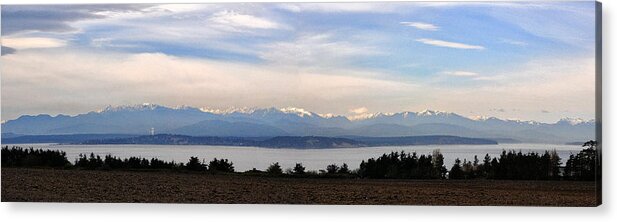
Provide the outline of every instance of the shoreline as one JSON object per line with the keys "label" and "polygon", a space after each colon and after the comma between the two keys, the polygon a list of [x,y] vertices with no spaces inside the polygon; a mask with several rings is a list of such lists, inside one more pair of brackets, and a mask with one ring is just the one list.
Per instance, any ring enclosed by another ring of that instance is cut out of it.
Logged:
{"label": "shoreline", "polygon": [[580,145],[576,144],[548,143],[535,143],[531,142],[509,143],[487,144],[427,144],[405,145],[376,146],[351,147],[345,148],[338,147],[328,148],[305,148],[283,147],[271,147],[249,146],[223,145],[194,144],[94,144],[72,143],[60,143],[43,142],[39,143],[0,143],[0,146],[13,146],[36,145],[61,146],[86,146],[84,147],[93,146],[111,146],[109,145],[128,146],[134,145],[141,146],[177,146],[196,147],[200,146],[223,147],[246,148],[269,149],[277,150],[278,149],[305,150],[317,150],[340,149],[353,149],[370,148],[393,147],[407,147],[438,146],[445,146],[449,147],[456,146],[484,146],[507,145],[519,145],[523,146],[532,145],[559,146],[564,146],[581,147]]}
{"label": "shoreline", "polygon": [[286,136],[264,137],[239,137],[195,136],[168,134],[161,134],[131,137],[101,138],[108,135],[97,136],[89,135],[85,136],[76,134],[77,135],[50,135],[24,136],[5,139],[5,143],[19,143],[42,142],[82,145],[123,145],[138,144],[147,145],[151,144],[158,145],[201,145],[234,146],[274,148],[317,149],[351,148],[393,146],[424,145],[495,145],[499,144],[497,141],[488,139],[443,135],[411,136],[391,137],[369,137],[335,136],[331,137],[327,136]]}

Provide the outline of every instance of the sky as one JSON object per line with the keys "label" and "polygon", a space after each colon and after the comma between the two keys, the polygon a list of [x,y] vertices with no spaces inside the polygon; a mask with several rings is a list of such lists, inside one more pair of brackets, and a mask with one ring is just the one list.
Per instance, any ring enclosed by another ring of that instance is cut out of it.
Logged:
{"label": "sky", "polygon": [[118,105],[153,103],[172,107],[184,105],[217,109],[233,107],[297,107],[319,113],[350,116],[381,112],[421,111],[426,109],[454,112],[467,117],[490,116],[506,119],[532,120],[551,123],[565,117],[593,119],[595,115],[595,3],[591,1],[576,2],[465,2],[289,3],[272,3],[92,5],[1,5],[1,115],[3,122],[28,114],[78,114]]}

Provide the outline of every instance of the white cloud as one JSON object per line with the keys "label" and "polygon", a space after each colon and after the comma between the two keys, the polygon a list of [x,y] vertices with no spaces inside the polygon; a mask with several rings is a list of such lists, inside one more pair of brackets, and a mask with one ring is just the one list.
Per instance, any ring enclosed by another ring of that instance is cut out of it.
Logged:
{"label": "white cloud", "polygon": [[348,40],[355,38],[352,36],[347,36],[346,40],[336,40],[329,34],[304,34],[291,41],[271,43],[263,46],[261,51],[259,57],[272,63],[296,68],[308,68],[315,67],[328,68],[346,65],[351,61],[357,58],[361,57],[379,55],[384,54],[375,47],[353,43]]}
{"label": "white cloud", "polygon": [[298,3],[300,4],[287,3],[279,4],[278,7],[282,9],[297,13],[302,12],[334,13],[387,13],[395,11],[399,5],[399,4],[391,2],[387,3],[356,3],[352,2],[340,3],[335,3],[332,2],[328,3]]}
{"label": "white cloud", "polygon": [[3,37],[1,42],[2,46],[13,48],[19,50],[27,49],[42,48],[53,48],[62,47],[67,44],[65,40],[56,39],[52,38],[32,37],[16,38],[9,38]]}
{"label": "white cloud", "polygon": [[447,71],[443,73],[450,76],[463,77],[475,77],[479,76],[479,74],[474,72],[464,71]]}
{"label": "white cloud", "polygon": [[[494,114],[501,118],[531,119],[546,122],[553,122],[564,116],[577,116],[588,119],[594,118],[594,58],[565,58],[537,59],[516,69],[493,74],[497,77],[488,84],[475,85],[471,87],[443,87],[397,80],[386,80],[383,73],[373,73],[373,77],[354,76],[355,69],[330,68],[317,71],[296,69],[292,71],[279,65],[268,64],[262,65],[241,64],[201,59],[192,59],[156,54],[103,54],[69,51],[64,50],[26,51],[1,57],[2,89],[2,113],[4,119],[12,119],[22,114],[57,113],[73,114],[95,110],[108,105],[140,104],[146,101],[170,106],[187,105],[198,107],[279,107],[294,106],[321,113],[368,115],[370,110],[377,112],[399,112],[403,110],[421,110],[429,107],[463,114],[471,111],[480,114],[496,106],[515,111]],[[550,113],[539,113],[538,109],[554,110]],[[485,76],[471,76],[468,78],[481,78]],[[568,109],[568,113],[558,111]]]}
{"label": "white cloud", "polygon": [[210,17],[209,21],[217,25],[229,27],[236,29],[240,28],[263,29],[277,29],[282,27],[277,23],[264,18],[257,17],[252,15],[245,14],[241,14],[233,11],[226,10],[214,14]]}
{"label": "white cloud", "polygon": [[472,78],[473,80],[484,81],[497,81],[502,80],[506,77],[502,75],[495,75],[493,76],[476,76]]}
{"label": "white cloud", "polygon": [[360,102],[376,107],[391,100],[399,101],[401,97],[416,94],[418,89],[415,85],[404,82],[346,75],[354,71],[333,68],[322,72],[301,71],[291,72],[278,66],[269,64],[263,65],[231,63],[205,59],[191,59],[158,54],[102,54],[75,51],[56,50],[52,51],[26,51],[1,57],[2,87],[2,111],[4,119],[12,119],[22,114],[57,113],[73,114],[96,110],[107,105],[140,104],[144,102],[157,103],[170,106],[187,105],[198,107],[279,107],[296,106],[320,113],[348,113],[348,107],[354,107]]}
{"label": "white cloud", "polygon": [[595,11],[593,10],[595,2],[591,1],[582,1],[580,2],[573,2],[570,4],[565,4],[557,2],[550,2],[530,4],[523,3],[513,4],[512,7],[496,7],[486,12],[496,19],[509,23],[521,29],[534,36],[544,38],[582,48],[589,49],[593,49],[595,38]]}
{"label": "white cloud", "polygon": [[169,11],[175,13],[181,13],[192,12],[202,10],[207,8],[211,6],[211,4],[160,4],[162,5],[157,5],[150,8],[150,10],[164,10]]}
{"label": "white cloud", "polygon": [[349,110],[350,113],[357,114],[363,114],[368,112],[368,108],[364,107],[360,107],[358,108],[357,108]]}
{"label": "white cloud", "polygon": [[423,38],[419,39],[416,39],[417,42],[420,42],[429,45],[452,48],[463,49],[474,49],[479,50],[486,49],[482,46],[476,45],[472,45],[461,43],[438,40],[432,39]]}
{"label": "white cloud", "polygon": [[[595,58],[567,57],[553,57],[547,58],[535,59],[515,69],[499,72],[485,78],[491,79],[490,83],[478,85],[471,87],[445,87],[431,90],[434,97],[433,104],[435,108],[461,113],[472,111],[476,113],[496,107],[512,110],[511,112],[503,113],[497,112],[493,114],[500,118],[514,118],[532,120],[544,122],[554,122],[565,116],[576,116],[593,120],[595,112]],[[537,109],[554,110],[550,113],[538,113]],[[484,76],[479,76],[471,78],[484,78]],[[569,110],[568,112],[556,111],[558,110]]]}
{"label": "white cloud", "polygon": [[435,31],[439,30],[439,27],[433,24],[428,23],[416,22],[400,22],[401,25],[412,27],[423,30],[431,31]]}
{"label": "white cloud", "polygon": [[[101,32],[89,32],[92,46],[104,48],[139,48],[149,50],[159,47],[153,44],[172,45],[179,48],[191,48],[197,50],[225,52],[236,55],[256,55],[255,44],[241,43],[229,40],[239,36],[245,38],[275,36],[275,31],[288,30],[288,25],[271,20],[269,12],[258,11],[251,7],[240,7],[234,4],[206,4],[202,7],[183,4],[179,6],[174,4],[148,8],[141,17],[108,17],[104,19],[81,21],[72,25],[84,30],[97,30],[103,26],[105,31]],[[228,10],[231,8],[238,8],[234,11]]]}
{"label": "white cloud", "polygon": [[521,41],[509,39],[502,39],[501,42],[504,43],[512,45],[521,46],[527,46],[528,44],[528,43]]}

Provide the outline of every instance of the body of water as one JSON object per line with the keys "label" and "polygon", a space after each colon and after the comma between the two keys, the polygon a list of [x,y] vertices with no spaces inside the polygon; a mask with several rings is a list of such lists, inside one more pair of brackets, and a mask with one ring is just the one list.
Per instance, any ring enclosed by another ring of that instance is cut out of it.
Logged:
{"label": "body of water", "polygon": [[196,156],[203,160],[209,161],[215,158],[226,158],[233,162],[236,171],[245,171],[255,168],[263,171],[272,163],[279,162],[284,169],[291,168],[297,163],[301,163],[309,170],[325,169],[327,165],[347,163],[351,169],[359,168],[360,162],[369,158],[378,157],[385,153],[389,153],[393,151],[417,152],[419,154],[431,154],[433,150],[438,149],[443,153],[448,170],[454,164],[455,158],[473,160],[475,154],[481,162],[487,152],[492,157],[498,157],[503,150],[520,150],[524,152],[534,151],[542,153],[546,150],[556,150],[562,159],[564,165],[571,153],[577,154],[583,147],[576,145],[534,144],[509,144],[487,145],[438,145],[404,146],[373,147],[334,149],[278,149],[250,147],[191,145],[69,145],[47,144],[19,144],[16,146],[40,148],[66,151],[69,161],[74,162],[79,154],[92,154],[104,156],[108,154],[124,158],[132,156],[148,158],[157,158],[168,161],[185,162],[192,156]]}

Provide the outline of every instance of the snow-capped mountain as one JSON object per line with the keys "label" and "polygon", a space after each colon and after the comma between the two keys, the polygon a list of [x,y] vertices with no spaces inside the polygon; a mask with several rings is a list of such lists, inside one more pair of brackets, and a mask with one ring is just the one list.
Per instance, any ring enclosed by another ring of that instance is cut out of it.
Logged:
{"label": "snow-capped mountain", "polygon": [[595,120],[587,120],[589,121],[584,120],[581,118],[577,118],[565,117],[567,118],[563,118],[558,121],[557,124],[564,124],[573,125],[590,124],[595,124]]}
{"label": "snow-capped mountain", "polygon": [[2,123],[2,133],[8,133],[29,135],[52,134],[120,133],[127,134],[148,134],[153,127],[157,133],[172,133],[189,135],[232,136],[277,136],[281,135],[348,136],[400,136],[423,135],[447,135],[486,138],[505,138],[509,141],[534,142],[563,142],[584,141],[595,138],[595,121],[570,118],[565,118],[555,123],[541,123],[532,121],[504,120],[493,117],[469,118],[450,112],[427,110],[416,112],[362,114],[358,116],[348,117],[329,114],[319,114],[305,109],[292,107],[282,108],[239,108],[217,109],[182,106],[172,108],[154,104],[145,104],[122,106],[109,106],[101,110],[72,116],[63,115],[53,116],[43,114],[35,116],[26,115]]}
{"label": "snow-capped mountain", "polygon": [[160,109],[167,109],[167,107],[164,107],[159,105],[147,103],[142,103],[144,104],[132,105],[112,106],[110,105],[101,110],[97,111],[99,113],[120,112],[123,111],[142,111]]}

